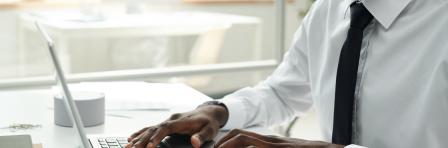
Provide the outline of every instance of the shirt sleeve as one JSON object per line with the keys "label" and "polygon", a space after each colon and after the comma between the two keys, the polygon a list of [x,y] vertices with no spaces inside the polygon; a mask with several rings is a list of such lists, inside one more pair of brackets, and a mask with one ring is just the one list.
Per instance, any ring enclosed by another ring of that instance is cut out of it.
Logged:
{"label": "shirt sleeve", "polygon": [[[306,33],[306,27],[302,24],[296,33],[291,47],[284,57],[284,59],[270,77],[253,87],[244,88],[223,98],[221,101],[227,106],[229,113],[229,118],[223,129],[245,128],[252,126],[267,126],[280,123],[292,119],[295,115],[299,116],[305,113],[312,106],[311,92],[308,73],[308,63]],[[305,22],[307,17],[305,17],[304,22]]]}

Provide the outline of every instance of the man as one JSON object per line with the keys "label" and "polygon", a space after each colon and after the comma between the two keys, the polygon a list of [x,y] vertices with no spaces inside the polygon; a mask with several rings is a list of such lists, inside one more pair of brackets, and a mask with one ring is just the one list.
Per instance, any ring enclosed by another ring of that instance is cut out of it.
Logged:
{"label": "man", "polygon": [[191,142],[196,147],[213,138],[220,128],[227,129],[240,129],[255,125],[272,125],[304,114],[314,104],[325,140],[321,142],[279,137],[271,137],[248,132],[243,130],[234,130],[217,143],[217,147],[229,148],[235,147],[359,147],[352,144],[376,148],[423,147],[448,147],[448,0],[366,0],[362,1],[344,0],[317,0],[296,33],[296,35],[291,48],[280,65],[268,79],[252,88],[245,88],[234,93],[217,102],[209,102],[190,112],[173,115],[166,121],[158,125],[145,128],[132,135],[128,140],[132,143],[128,146],[153,148],[167,135],[175,133],[192,135]]}

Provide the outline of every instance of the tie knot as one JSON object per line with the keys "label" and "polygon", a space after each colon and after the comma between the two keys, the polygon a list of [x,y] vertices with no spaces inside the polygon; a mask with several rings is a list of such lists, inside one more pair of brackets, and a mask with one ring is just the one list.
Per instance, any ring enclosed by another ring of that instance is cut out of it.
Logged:
{"label": "tie knot", "polygon": [[368,11],[362,3],[358,2],[355,2],[350,5],[351,17],[351,19],[350,26],[356,28],[363,30],[364,30],[371,21],[373,18],[372,14]]}

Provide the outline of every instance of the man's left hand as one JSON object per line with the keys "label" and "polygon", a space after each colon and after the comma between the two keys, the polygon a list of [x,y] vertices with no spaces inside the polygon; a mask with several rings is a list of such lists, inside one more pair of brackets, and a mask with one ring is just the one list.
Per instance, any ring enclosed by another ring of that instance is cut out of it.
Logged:
{"label": "man's left hand", "polygon": [[311,141],[299,139],[282,137],[260,135],[255,133],[237,129],[231,131],[219,141],[216,143],[215,148],[244,148],[248,147],[265,148],[299,148],[303,147],[312,148],[342,148],[345,146],[328,143],[320,141]]}

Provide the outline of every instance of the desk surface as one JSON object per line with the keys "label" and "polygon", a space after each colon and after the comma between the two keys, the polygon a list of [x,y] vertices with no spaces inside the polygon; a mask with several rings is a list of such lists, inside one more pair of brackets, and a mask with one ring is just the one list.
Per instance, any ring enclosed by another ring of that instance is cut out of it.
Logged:
{"label": "desk surface", "polygon": [[[32,90],[10,91],[0,91],[0,117],[2,118],[0,121],[0,128],[6,127],[14,123],[27,124],[34,124],[41,125],[41,127],[29,130],[16,131],[14,132],[7,129],[0,129],[0,135],[31,134],[34,143],[42,143],[44,148],[76,147],[79,142],[76,132],[71,128],[62,127],[54,125],[53,111],[51,107],[52,103],[52,92],[48,89],[44,90]],[[182,108],[169,111],[106,111],[106,117],[105,124],[98,126],[85,128],[88,135],[112,135],[127,136],[133,132],[146,126],[153,125],[165,120],[170,115],[174,112],[180,112],[193,109],[197,106],[189,105]],[[255,131],[267,134],[267,130],[261,129],[254,129]]]}
{"label": "desk surface", "polygon": [[[0,135],[19,134],[31,134],[34,143],[42,143],[45,148],[54,148],[67,147],[67,145],[76,145],[78,142],[77,133],[71,128],[62,127],[54,125],[53,109],[51,108],[52,94],[49,90],[33,90],[31,91],[16,91],[0,92],[0,116],[1,118],[0,127],[6,127],[14,123],[41,125],[41,127],[29,130],[17,131],[13,132],[8,129],[0,129]],[[122,135],[126,136],[142,127],[150,125],[156,124],[162,121],[172,113],[171,111],[106,111],[106,114],[110,114],[126,116],[131,118],[120,117],[107,115],[106,117],[105,124],[98,126],[85,128],[88,135],[98,135],[105,134]]]}

